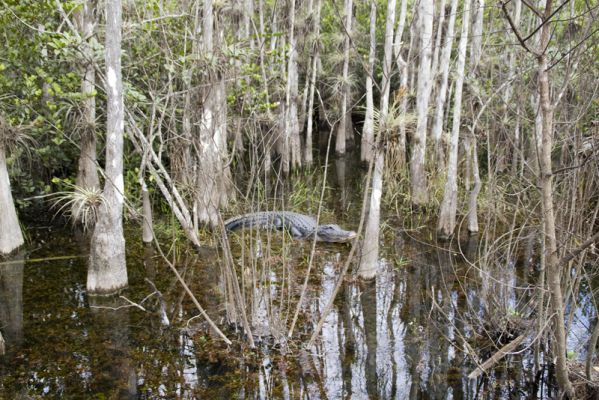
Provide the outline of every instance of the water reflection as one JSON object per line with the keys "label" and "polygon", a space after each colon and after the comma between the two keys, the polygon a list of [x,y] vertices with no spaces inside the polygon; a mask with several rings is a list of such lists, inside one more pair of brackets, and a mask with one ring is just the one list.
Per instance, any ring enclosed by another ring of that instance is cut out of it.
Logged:
{"label": "water reflection", "polygon": [[20,253],[0,264],[0,330],[4,338],[6,351],[13,354],[21,345],[23,338],[23,289],[24,253]]}
{"label": "water reflection", "polygon": [[[261,336],[256,350],[217,344],[203,320],[193,318],[198,312],[151,249],[140,247],[130,254],[131,287],[125,296],[138,302],[157,288],[163,295],[144,302],[145,312],[135,307],[121,308],[123,299],[88,299],[85,293],[85,260],[30,264],[17,257],[17,263],[0,266],[0,328],[12,353],[0,361],[0,398],[39,397],[46,395],[81,398],[103,395],[109,398],[312,399],[449,399],[508,398],[517,392],[530,397],[548,398],[553,394],[545,357],[541,350],[538,371],[529,352],[509,356],[474,381],[466,378],[476,365],[486,359],[500,346],[493,324],[507,307],[519,311],[531,299],[527,287],[537,277],[522,273],[520,264],[508,261],[487,265],[477,258],[480,250],[475,240],[460,247],[469,262],[465,262],[457,247],[448,251],[406,236],[395,238],[397,254],[385,246],[377,278],[370,282],[346,280],[322,328],[321,336],[314,347],[303,351],[304,339],[311,334],[333,292],[347,248],[335,245],[318,245],[314,267],[295,337],[286,344],[284,338],[292,307],[303,282],[308,246],[294,244],[286,260],[265,242],[239,272],[245,274],[242,288],[254,334]],[[215,257],[203,260],[178,260],[177,265],[199,300],[221,326],[228,327],[216,286],[227,288]],[[593,307],[586,306],[573,310],[569,343],[581,352],[589,319],[594,317]],[[580,297],[579,304],[591,304],[590,297]]]}
{"label": "water reflection", "polygon": [[93,343],[97,341],[102,344],[97,346],[104,349],[102,357],[91,356],[91,387],[101,388],[108,393],[112,393],[121,398],[134,398],[137,394],[137,375],[130,355],[129,334],[129,307],[121,298],[114,296],[107,297],[89,296],[89,303],[96,328],[90,334],[90,339]]}

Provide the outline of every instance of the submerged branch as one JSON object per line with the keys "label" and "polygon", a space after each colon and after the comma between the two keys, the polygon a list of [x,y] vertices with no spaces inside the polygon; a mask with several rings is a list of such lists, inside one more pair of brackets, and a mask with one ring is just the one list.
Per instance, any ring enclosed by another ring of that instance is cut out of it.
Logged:
{"label": "submerged branch", "polygon": [[510,353],[517,347],[519,346],[526,337],[526,334],[522,334],[516,338],[512,341],[501,348],[488,359],[480,365],[468,375],[468,379],[474,379],[478,378],[481,374],[485,373],[501,360],[503,358]]}

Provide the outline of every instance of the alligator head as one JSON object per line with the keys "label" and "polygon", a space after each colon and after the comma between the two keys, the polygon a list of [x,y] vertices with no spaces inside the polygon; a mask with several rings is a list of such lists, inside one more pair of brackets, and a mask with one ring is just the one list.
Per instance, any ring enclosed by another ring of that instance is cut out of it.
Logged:
{"label": "alligator head", "polygon": [[318,241],[329,242],[348,242],[356,237],[356,232],[352,231],[348,231],[343,229],[335,224],[328,224],[324,225],[319,225],[316,232]]}

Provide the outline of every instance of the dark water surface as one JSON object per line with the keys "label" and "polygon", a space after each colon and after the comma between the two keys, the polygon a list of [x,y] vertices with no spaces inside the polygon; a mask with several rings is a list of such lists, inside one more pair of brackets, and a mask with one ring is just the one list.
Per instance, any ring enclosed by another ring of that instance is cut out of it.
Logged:
{"label": "dark water surface", "polygon": [[[243,294],[248,301],[248,316],[257,340],[257,349],[249,349],[225,318],[227,311],[218,245],[198,256],[187,250],[169,254],[207,311],[236,343],[228,347],[211,333],[160,257],[140,243],[137,228],[128,230],[128,266],[130,286],[119,298],[89,298],[85,290],[87,251],[68,228],[32,228],[32,243],[26,252],[0,265],[0,329],[6,340],[7,354],[0,358],[0,398],[49,398],[322,399],[405,399],[550,398],[554,394],[550,368],[545,363],[541,345],[539,366],[534,366],[533,349],[525,339],[517,354],[510,355],[476,380],[466,378],[474,368],[497,350],[492,341],[505,344],[518,334],[519,316],[526,313],[535,280],[534,268],[507,260],[480,267],[480,244],[474,238],[448,251],[404,231],[390,222],[384,231],[378,278],[370,283],[347,280],[323,326],[321,339],[312,349],[305,346],[331,294],[350,247],[343,245],[318,245],[311,279],[293,341],[285,340],[307,266],[310,243],[292,242],[277,233],[271,238],[231,239],[236,260],[245,260],[239,271]],[[356,229],[357,219],[357,194],[345,184],[345,175],[336,171],[323,219]],[[575,315],[569,339],[572,348],[587,335],[586,325],[592,312],[583,307]],[[310,205],[297,203],[299,209],[311,210]],[[73,256],[66,259],[43,260],[59,256]],[[131,306],[125,298],[144,307]],[[154,294],[153,283],[162,295]],[[360,182],[348,181],[351,188]]]}

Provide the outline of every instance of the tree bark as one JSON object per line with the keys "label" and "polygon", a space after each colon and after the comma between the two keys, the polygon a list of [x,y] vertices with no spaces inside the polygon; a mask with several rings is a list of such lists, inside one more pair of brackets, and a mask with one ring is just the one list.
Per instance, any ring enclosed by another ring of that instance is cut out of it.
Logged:
{"label": "tree bark", "polygon": [[[400,91],[405,95],[401,96],[399,107],[399,115],[406,115],[408,107],[408,95],[409,91],[408,86],[409,64],[406,60],[410,59],[412,48],[413,38],[411,37],[406,59],[402,57],[403,45],[402,41],[405,24],[408,0],[401,0],[400,11],[398,25],[395,33],[394,46],[394,55],[400,76]],[[404,167],[406,162],[406,124],[404,120],[400,125],[397,139],[398,155],[398,161],[399,166]],[[417,3],[414,3],[414,10],[417,6]]]}
{"label": "tree bark", "polygon": [[353,0],[345,0],[344,5],[344,21],[345,33],[344,50],[342,80],[342,88],[341,113],[336,136],[335,150],[337,154],[344,154],[346,151],[346,143],[348,135],[352,134],[350,121],[347,120],[351,118],[349,110],[348,110],[350,90],[348,82],[349,76],[349,63],[352,29],[353,7]]}
{"label": "tree bark", "polygon": [[385,161],[385,154],[382,146],[382,142],[386,132],[386,120],[388,112],[389,102],[389,98],[390,74],[392,66],[393,44],[393,27],[395,19],[395,14],[396,0],[390,0],[387,7],[384,51],[383,74],[381,84],[382,91],[379,123],[375,146],[374,165],[372,180],[369,209],[361,252],[358,275],[364,279],[371,279],[376,276],[378,263],[379,249],[380,219],[380,204],[382,195],[383,181],[383,172]]}
{"label": "tree bark", "polygon": [[124,199],[123,156],[124,110],[123,101],[123,88],[121,72],[121,39],[122,13],[120,0],[106,0],[106,37],[105,50],[106,66],[107,118],[105,182],[103,193],[105,201],[98,211],[98,217],[91,240],[90,251],[90,262],[87,278],[87,289],[89,293],[97,294],[114,292],[128,285],[125,252],[125,243],[122,224],[122,215]]}
{"label": "tree bark", "polygon": [[12,196],[6,160],[6,152],[3,144],[0,141],[0,220],[2,221],[0,227],[0,254],[9,254],[23,244],[24,241]]}
{"label": "tree bark", "polygon": [[462,92],[464,79],[464,75],[470,18],[470,0],[464,0],[463,15],[461,34],[458,50],[455,91],[454,100],[452,133],[448,158],[446,180],[444,191],[444,196],[441,204],[437,229],[440,238],[448,238],[453,234],[456,223],[457,201],[457,172],[458,150],[461,119],[461,112]]}
{"label": "tree bark", "polygon": [[313,56],[308,98],[306,136],[304,152],[304,157],[305,165],[310,166],[313,161],[313,138],[314,116],[314,103],[316,80],[319,68],[320,50],[320,27],[321,5],[321,0],[316,0],[313,30],[315,35],[315,42],[313,50]]}
{"label": "tree bark", "polygon": [[82,122],[80,130],[80,155],[78,163],[78,172],[76,180],[77,186],[86,189],[100,189],[100,184],[97,170],[96,137],[96,126],[95,121],[96,117],[95,86],[95,69],[93,57],[94,25],[94,16],[95,8],[94,1],[90,0],[86,0],[76,11],[74,21],[82,39],[81,48],[82,57],[81,74],[81,92],[83,96],[82,105]]}
{"label": "tree bark", "polygon": [[480,61],[482,53],[482,43],[483,29],[485,0],[475,0],[476,6],[475,14],[473,22],[472,33],[471,53],[470,58],[470,62],[471,70],[474,70]]}
{"label": "tree bark", "polygon": [[540,53],[537,58],[538,64],[538,85],[541,120],[541,142],[539,166],[541,193],[546,245],[547,274],[552,303],[555,314],[554,333],[555,337],[554,348],[554,355],[556,359],[556,375],[560,390],[573,399],[574,391],[568,376],[566,335],[564,305],[561,283],[561,270],[557,250],[556,224],[553,194],[553,182],[551,152],[553,145],[553,105],[550,98],[550,91],[547,50],[551,37],[551,25],[548,20],[552,13],[552,6],[553,0],[546,0],[540,39]]}
{"label": "tree bark", "polygon": [[376,2],[371,0],[370,19],[370,42],[368,62],[366,77],[366,106],[365,117],[363,125],[361,147],[361,161],[370,161],[372,157],[374,141],[374,110],[373,87],[374,66],[376,53]]}
{"label": "tree bark", "polygon": [[287,75],[288,75],[286,103],[286,129],[285,136],[290,142],[290,160],[292,168],[297,168],[301,166],[301,153],[299,132],[298,107],[298,74],[297,51],[297,42],[295,28],[296,0],[290,0],[289,46],[288,68]]}
{"label": "tree bark", "polygon": [[[230,171],[227,161],[228,157],[227,148],[227,102],[224,72],[209,68],[205,76],[207,81],[202,91],[202,107],[198,130],[195,136],[196,162],[198,166],[196,185],[196,217],[199,222],[211,226],[218,226],[218,214],[220,207],[227,205],[229,200]],[[224,36],[222,24],[215,17],[212,0],[203,0],[203,15],[202,50],[205,56],[216,57],[215,46],[220,44]]]}
{"label": "tree bark", "polygon": [[417,97],[416,101],[417,121],[416,130],[413,136],[410,163],[411,184],[412,194],[411,199],[413,204],[419,206],[426,204],[428,201],[428,197],[425,167],[425,160],[429,98],[432,80],[431,75],[432,36],[433,26],[433,0],[421,0],[419,8],[420,34],[420,59],[417,84]]}
{"label": "tree bark", "polygon": [[452,0],[451,5],[451,9],[449,18],[447,31],[439,65],[441,66],[441,80],[438,94],[437,95],[434,119],[431,136],[433,140],[434,149],[437,163],[437,170],[442,170],[445,164],[444,157],[444,150],[441,143],[443,130],[443,119],[448,89],[448,82],[451,54],[454,38],[454,29],[458,3],[458,0]]}

